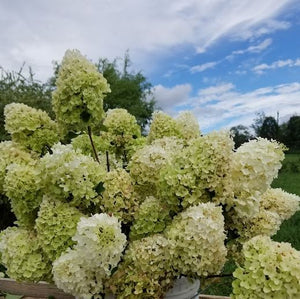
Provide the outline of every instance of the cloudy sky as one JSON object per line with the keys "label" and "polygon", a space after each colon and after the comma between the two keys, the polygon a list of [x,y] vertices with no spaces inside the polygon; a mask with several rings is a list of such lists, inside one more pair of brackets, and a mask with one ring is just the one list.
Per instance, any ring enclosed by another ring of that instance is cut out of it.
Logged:
{"label": "cloudy sky", "polygon": [[0,66],[9,70],[17,70],[24,62],[32,67],[37,79],[44,81],[52,74],[52,60],[60,61],[66,49],[78,49],[91,60],[96,61],[100,57],[114,58],[123,56],[128,48],[135,69],[142,71],[153,85],[154,94],[159,106],[167,113],[175,115],[182,110],[192,110],[197,117],[203,132],[239,124],[250,125],[257,112],[262,112],[275,117],[278,110],[282,121],[295,114],[300,114],[300,0],[131,0],[7,0],[1,0],[0,5]]}

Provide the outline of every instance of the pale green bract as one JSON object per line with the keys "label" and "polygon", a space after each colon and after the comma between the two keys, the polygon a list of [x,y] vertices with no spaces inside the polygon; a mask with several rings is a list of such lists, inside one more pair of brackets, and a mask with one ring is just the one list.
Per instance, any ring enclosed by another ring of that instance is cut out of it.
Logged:
{"label": "pale green bract", "polygon": [[4,112],[5,120],[5,128],[7,132],[11,134],[13,141],[20,144],[29,150],[32,150],[40,154],[44,154],[51,148],[53,144],[57,143],[59,140],[57,124],[50,118],[46,112],[33,108],[21,103],[12,103],[5,106]]}
{"label": "pale green bract", "polygon": [[172,261],[173,267],[180,273],[192,277],[207,276],[211,274],[219,274],[225,263],[227,251],[224,245],[225,236],[224,229],[224,220],[221,207],[217,207],[212,203],[203,203],[196,206],[190,207],[176,216],[168,228],[166,229],[165,234],[170,243],[170,250],[172,257]]}
{"label": "pale green bract", "polygon": [[53,99],[52,103],[56,118],[60,127],[64,132],[71,131],[86,131],[89,125],[92,129],[99,126],[101,121],[104,116],[103,105],[103,99],[110,90],[109,86],[105,78],[97,71],[96,67],[83,56],[82,56],[78,50],[67,50],[60,67],[56,84],[57,88],[53,93]]}
{"label": "pale green bract", "polygon": [[[93,157],[93,155],[94,155],[89,136],[85,133],[78,136],[72,139],[71,142],[72,145],[75,150],[79,150],[85,155],[89,155]],[[98,154],[106,151],[109,147],[109,145],[104,142],[103,138],[99,137],[101,136],[92,135],[93,142],[95,147],[96,151]]]}
{"label": "pale green bract", "polygon": [[262,195],[260,204],[263,209],[276,213],[280,217],[281,221],[287,220],[288,219],[294,215],[294,213],[300,209],[300,197],[294,194],[290,194],[279,188],[275,188],[275,189],[270,188]]}
{"label": "pale green bract", "polygon": [[231,298],[236,299],[251,299],[255,298],[260,299],[282,298],[291,299],[299,298],[300,290],[300,252],[292,248],[289,243],[280,243],[272,241],[269,237],[263,236],[257,236],[243,245],[244,264],[236,269],[233,275],[236,278],[233,283],[233,293]]}
{"label": "pale green bract", "polygon": [[166,205],[163,204],[161,200],[159,200],[152,196],[146,198],[144,202],[141,204],[139,209],[135,215],[133,225],[131,226],[130,237],[132,240],[139,239],[154,234],[162,232],[171,221],[171,218],[169,214],[169,210]]}
{"label": "pale green bract", "polygon": [[51,278],[51,263],[48,261],[39,245],[36,237],[33,231],[29,231],[22,228],[10,227],[0,233],[0,249],[1,263],[7,268],[6,272],[9,277],[18,281],[36,282],[41,281],[49,281]]}
{"label": "pale green bract", "polygon": [[145,298],[162,298],[167,290],[173,286],[174,274],[171,266],[172,264],[172,257],[169,250],[169,243],[167,239],[161,235],[157,234],[152,236],[131,242],[125,254],[123,261],[107,283],[107,289],[121,299],[130,298],[144,299]]}
{"label": "pale green bract", "polygon": [[200,137],[201,131],[200,133],[199,123],[195,116],[191,112],[187,111],[182,111],[184,112],[180,112],[178,116],[175,120],[179,131],[182,138],[188,141],[189,140]]}
{"label": "pale green bract", "polygon": [[6,195],[10,200],[12,209],[17,219],[18,226],[23,226],[31,229],[33,228],[39,207],[42,200],[41,184],[40,176],[36,164],[32,163],[27,165],[17,164],[12,164],[7,167],[7,173],[5,179],[3,188]]}
{"label": "pale green bract", "polygon": [[45,195],[41,204],[35,224],[35,229],[37,233],[37,238],[40,245],[48,258],[52,262],[59,257],[62,253],[66,251],[68,247],[72,247],[75,243],[72,239],[76,231],[77,224],[84,215],[75,208],[66,203],[60,201]]}
{"label": "pale green bract", "polygon": [[[165,199],[175,210],[180,205],[185,208],[202,202],[213,201],[219,203],[225,203],[232,200],[233,193],[231,187],[229,179],[227,180],[232,154],[233,142],[228,132],[214,132],[205,136],[197,138],[191,141],[190,145],[182,150],[175,153],[164,168],[161,169],[158,187],[158,192],[161,198]],[[228,182],[227,186],[224,182]]]}
{"label": "pale green bract", "polygon": [[121,225],[117,218],[104,214],[96,214],[88,218],[81,218],[77,226],[77,231],[73,239],[77,244],[59,257],[53,264],[53,277],[55,282],[58,287],[71,294],[80,298],[89,298],[103,291],[105,282],[110,275],[112,270],[119,262],[126,244],[126,237],[121,231]]}
{"label": "pale green bract", "polygon": [[2,141],[4,142],[0,142],[0,192],[3,193],[3,186],[5,177],[7,170],[7,166],[8,166],[13,163],[25,165],[33,162],[34,161],[32,157],[29,153],[25,151],[21,148],[15,143],[11,141]]}
{"label": "pale green bract", "polygon": [[107,173],[104,179],[104,190],[102,194],[103,198],[100,203],[102,211],[109,214],[112,214],[125,224],[132,222],[134,214],[138,210],[140,203],[140,199],[134,191],[134,183],[128,172],[121,168]]}
{"label": "pale green bract", "polygon": [[161,169],[163,169],[167,162],[171,160],[172,156],[183,148],[183,146],[180,140],[174,137],[166,137],[161,139],[157,139],[150,145],[146,145],[140,149],[136,151],[131,160],[128,166],[131,175],[135,181],[138,189],[141,194],[150,195],[155,195],[155,193],[159,179]]}
{"label": "pale green bract", "polygon": [[232,179],[234,187],[234,193],[235,197],[234,204],[236,212],[241,218],[244,217],[250,218],[258,214],[260,197],[270,186],[272,181],[278,174],[278,172],[281,167],[281,163],[284,158],[284,153],[285,147],[275,141],[268,141],[267,139],[259,138],[256,140],[252,140],[239,147],[233,157],[232,162]]}
{"label": "pale green bract", "polygon": [[42,179],[42,187],[44,192],[56,198],[67,202],[72,206],[83,208],[87,208],[94,204],[99,203],[100,199],[97,190],[98,185],[103,181],[106,172],[105,165],[100,165],[89,156],[84,155],[79,151],[74,150],[71,145],[65,145],[57,144],[52,148],[53,154],[46,154],[41,160],[40,172]]}

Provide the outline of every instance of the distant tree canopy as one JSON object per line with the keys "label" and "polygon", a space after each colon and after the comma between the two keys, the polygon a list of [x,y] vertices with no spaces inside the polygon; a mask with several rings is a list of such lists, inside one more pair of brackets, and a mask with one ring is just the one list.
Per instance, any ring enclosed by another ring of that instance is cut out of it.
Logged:
{"label": "distant tree canopy", "polygon": [[104,110],[119,108],[125,108],[130,113],[135,116],[138,122],[141,126],[144,129],[149,122],[155,106],[155,102],[152,93],[152,85],[147,80],[145,76],[140,72],[137,73],[129,72],[129,68],[131,64],[128,54],[126,54],[123,61],[123,66],[121,72],[117,66],[117,59],[111,62],[106,59],[100,59],[96,65],[98,69],[105,77],[110,85],[111,91],[104,99]]}
{"label": "distant tree canopy", "polygon": [[3,112],[5,105],[14,102],[24,103],[32,107],[46,111],[50,116],[54,116],[51,105],[51,90],[49,86],[38,81],[34,79],[33,73],[29,67],[29,75],[25,77],[24,72],[22,67],[18,72],[11,72],[1,69],[0,80],[0,140],[5,140],[9,139],[9,135],[7,133],[4,128],[4,117]]}
{"label": "distant tree canopy", "polygon": [[[276,140],[284,144],[288,147],[290,151],[300,151],[300,116],[293,116],[286,122],[279,125],[275,119],[275,118],[271,116],[267,116],[263,113],[258,113],[256,118],[254,119],[253,123],[250,127],[254,132],[256,137],[259,137]],[[248,140],[255,137],[249,133],[248,128],[239,124],[238,126],[230,128],[235,135],[234,139],[236,148]]]}
{"label": "distant tree canopy", "polygon": [[239,125],[231,128],[230,130],[233,134],[233,139],[235,144],[235,148],[237,148],[246,142],[253,138],[253,137],[246,126],[240,125]]}
{"label": "distant tree canopy", "polygon": [[260,129],[260,131],[258,137],[266,138],[269,139],[278,140],[279,134],[279,126],[276,121],[274,117],[268,116],[269,117],[265,117],[265,118]]}
{"label": "distant tree canopy", "polygon": [[[119,70],[116,59],[111,62],[106,59],[100,59],[96,65],[98,69],[104,76],[110,85],[111,91],[104,100],[104,110],[119,108],[125,108],[130,113],[135,116],[138,122],[144,130],[150,120],[155,107],[155,101],[152,94],[152,85],[141,72],[135,73],[129,70],[131,63],[128,53],[126,53],[123,62],[123,67]],[[4,119],[3,112],[5,105],[14,102],[24,103],[32,107],[46,111],[52,117],[54,117],[51,105],[51,96],[52,92],[55,88],[55,83],[59,69],[59,64],[54,61],[54,75],[45,83],[35,80],[31,70],[29,67],[29,75],[25,77],[23,68],[18,72],[11,72],[1,69],[0,80],[0,140],[7,140],[9,137],[4,128]]]}

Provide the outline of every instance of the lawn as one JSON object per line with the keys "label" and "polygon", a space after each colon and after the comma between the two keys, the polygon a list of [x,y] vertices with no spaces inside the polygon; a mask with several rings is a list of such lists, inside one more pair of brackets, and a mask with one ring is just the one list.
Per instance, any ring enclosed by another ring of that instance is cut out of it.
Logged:
{"label": "lawn", "polygon": [[[296,194],[300,196],[300,154],[286,154],[285,160],[283,161],[283,165],[281,170],[280,170],[278,178],[273,181],[272,186],[274,188],[281,188],[287,192]],[[282,242],[288,242],[292,244],[292,246],[298,250],[300,250],[300,210],[293,217],[286,221],[281,225],[281,228],[278,232],[273,238],[274,240]],[[231,292],[231,286],[232,278],[224,278],[219,280],[217,284],[211,286],[206,289],[204,288],[202,292],[206,294],[217,295],[229,296]],[[224,273],[230,273],[234,268],[233,263],[226,263]]]}

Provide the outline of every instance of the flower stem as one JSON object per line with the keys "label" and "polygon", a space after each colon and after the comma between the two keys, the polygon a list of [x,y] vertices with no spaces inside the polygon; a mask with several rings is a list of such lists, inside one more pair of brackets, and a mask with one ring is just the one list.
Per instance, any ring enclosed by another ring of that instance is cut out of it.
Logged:
{"label": "flower stem", "polygon": [[91,128],[92,127],[88,126],[88,133],[91,144],[93,150],[94,156],[96,161],[100,164],[100,163],[97,153],[92,137],[92,133]]}

